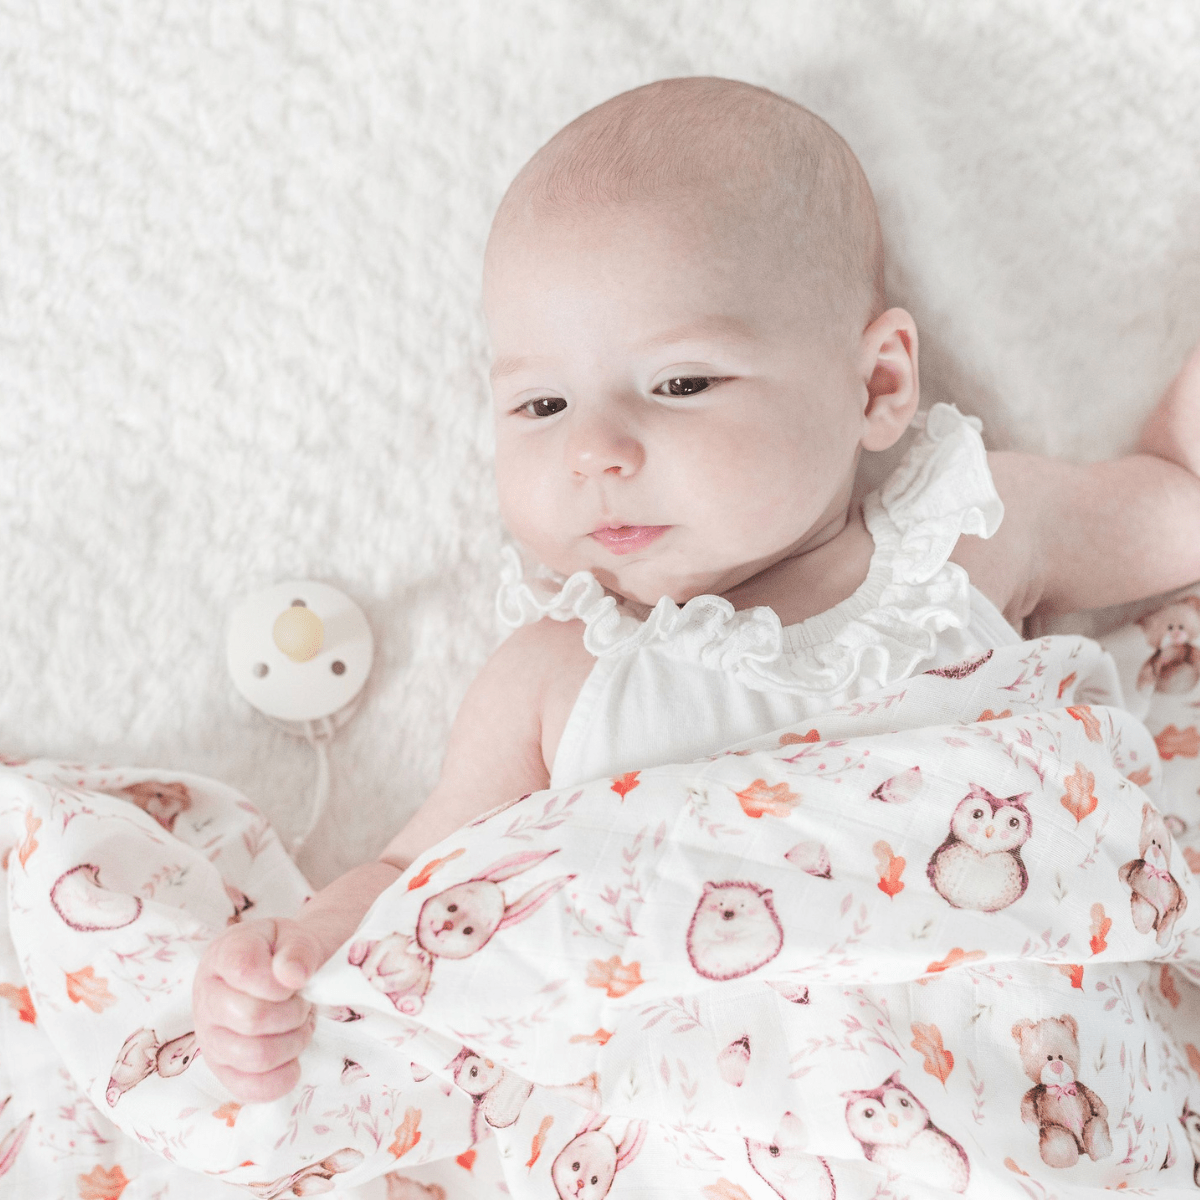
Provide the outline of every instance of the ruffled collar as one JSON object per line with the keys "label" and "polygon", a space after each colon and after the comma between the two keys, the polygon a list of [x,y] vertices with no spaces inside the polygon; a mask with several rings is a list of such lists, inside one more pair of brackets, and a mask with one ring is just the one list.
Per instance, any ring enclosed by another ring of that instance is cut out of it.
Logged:
{"label": "ruffled collar", "polygon": [[588,570],[563,578],[538,567],[527,573],[515,548],[505,547],[496,611],[505,624],[516,627],[544,618],[584,621],[584,646],[594,657],[628,654],[649,646],[666,655],[730,673],[753,690],[794,692],[822,696],[840,692],[862,676],[883,687],[911,674],[921,661],[933,657],[941,630],[964,627],[970,618],[970,586],[965,571],[947,560],[962,533],[990,537],[1004,514],[988,468],[978,420],[939,403],[926,413],[922,428],[904,460],[882,488],[864,499],[864,518],[875,544],[866,579],[851,596],[824,612],[785,628],[769,606],[737,610],[722,596],[700,595],[680,606],[664,596],[651,610],[608,593]]}

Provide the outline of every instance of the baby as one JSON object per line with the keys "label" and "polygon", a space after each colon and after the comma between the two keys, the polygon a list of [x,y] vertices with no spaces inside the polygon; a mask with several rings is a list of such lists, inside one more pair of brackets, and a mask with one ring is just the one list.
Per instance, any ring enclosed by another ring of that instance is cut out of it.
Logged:
{"label": "baby", "polygon": [[494,654],[468,692],[453,727],[440,780],[425,804],[375,861],[354,869],[313,897],[298,918],[237,924],[208,946],[194,984],[195,1030],[208,1067],[244,1103],[276,1099],[296,1085],[313,1020],[299,989],[351,935],[376,897],[429,847],[486,810],[525,793],[715,752],[908,676],[1017,639],[1025,618],[1128,602],[1200,578],[1200,352],[1195,350],[1151,417],[1135,455],[1086,467],[1017,453],[985,454],[975,423],[938,405],[910,451],[907,487],[854,501],[860,456],[894,446],[918,410],[917,331],[911,315],[885,303],[881,238],[870,187],[846,142],[806,109],[760,88],[716,78],[662,81],[615,97],[563,128],[522,170],[501,202],[486,251],[484,297],[494,361],[496,473],[503,517],[523,549],[560,580],[548,589],[510,569],[500,610],[518,629]]}

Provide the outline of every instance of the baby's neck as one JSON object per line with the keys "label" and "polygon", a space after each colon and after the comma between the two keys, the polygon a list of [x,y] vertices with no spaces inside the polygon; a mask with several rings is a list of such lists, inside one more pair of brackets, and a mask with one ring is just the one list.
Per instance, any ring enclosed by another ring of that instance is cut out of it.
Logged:
{"label": "baby's neck", "polygon": [[874,549],[874,541],[864,522],[860,505],[854,502],[841,520],[831,522],[821,536],[807,542],[802,550],[783,559],[727,591],[723,596],[739,610],[764,605],[773,609],[786,627],[830,609],[853,594],[866,579]]}

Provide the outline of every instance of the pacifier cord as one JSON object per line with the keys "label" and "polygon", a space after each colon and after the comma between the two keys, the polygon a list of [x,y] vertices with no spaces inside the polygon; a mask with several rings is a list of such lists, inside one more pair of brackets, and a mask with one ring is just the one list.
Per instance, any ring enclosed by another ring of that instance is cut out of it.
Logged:
{"label": "pacifier cord", "polygon": [[306,740],[313,746],[317,759],[317,776],[309,820],[302,834],[295,838],[290,847],[290,854],[295,858],[319,822],[327,805],[330,787],[329,759],[327,746],[335,731],[331,719],[327,716],[319,720],[320,732],[316,731],[317,721],[306,721]]}
{"label": "pacifier cord", "polygon": [[317,761],[317,774],[308,822],[302,832],[288,844],[288,853],[294,860],[319,823],[327,806],[330,790],[330,770],[328,745],[337,731],[356,711],[361,694],[334,715],[302,722],[293,722],[267,716],[268,721],[291,735],[302,737],[313,747]]}

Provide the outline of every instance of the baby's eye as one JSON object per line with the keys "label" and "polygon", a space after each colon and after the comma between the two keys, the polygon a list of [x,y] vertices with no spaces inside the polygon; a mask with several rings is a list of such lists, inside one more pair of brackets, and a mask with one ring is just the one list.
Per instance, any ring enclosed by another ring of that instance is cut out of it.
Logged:
{"label": "baby's eye", "polygon": [[526,413],[529,417],[542,418],[554,415],[564,410],[567,406],[567,402],[562,397],[538,397],[521,405],[514,411]]}
{"label": "baby's eye", "polygon": [[716,380],[709,377],[696,377],[689,376],[668,379],[653,390],[653,394],[672,396],[678,397],[691,395],[707,390]]}

